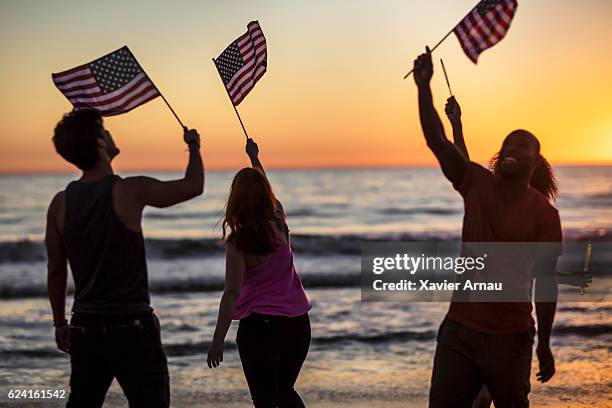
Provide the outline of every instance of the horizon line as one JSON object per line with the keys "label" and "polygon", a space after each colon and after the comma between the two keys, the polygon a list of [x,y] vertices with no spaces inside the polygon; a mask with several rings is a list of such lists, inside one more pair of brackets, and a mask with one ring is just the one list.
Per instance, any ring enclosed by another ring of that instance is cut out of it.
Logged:
{"label": "horizon line", "polygon": [[[401,169],[424,168],[439,168],[439,164],[398,164],[384,165],[369,164],[365,165],[330,165],[308,166],[266,166],[266,169],[283,171],[332,170],[354,170]],[[0,170],[0,176],[11,175],[42,175],[65,174],[80,173],[79,169],[75,167],[73,170],[64,169],[50,170],[39,169],[25,170]],[[612,161],[608,162],[563,162],[552,164],[553,167],[612,167]],[[158,168],[139,168],[114,170],[117,172],[127,173],[142,172],[176,172],[186,170],[181,166],[176,167]],[[233,166],[205,166],[205,170],[216,172],[232,171],[241,168],[250,166],[235,167]],[[481,164],[487,164],[483,162],[477,162]]]}

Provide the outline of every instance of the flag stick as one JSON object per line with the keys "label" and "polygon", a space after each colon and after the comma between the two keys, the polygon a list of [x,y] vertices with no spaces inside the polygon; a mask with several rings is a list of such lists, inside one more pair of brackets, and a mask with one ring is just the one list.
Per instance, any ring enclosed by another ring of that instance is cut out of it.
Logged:
{"label": "flag stick", "polygon": [[184,132],[188,130],[187,128],[180,119],[174,110],[164,96],[160,91],[155,84],[155,83],[142,67],[134,56],[134,61],[135,59],[136,63],[140,69],[149,79],[153,86],[161,97],[162,99],[170,110],[181,126]]}
{"label": "flag stick", "polygon": [[[457,24],[437,43],[430,51],[432,52],[447,38],[449,37],[451,33],[453,33],[458,24]],[[409,75],[413,73],[414,69],[413,69],[405,75],[403,79],[406,79]],[[480,2],[475,6],[474,6],[466,16],[467,17],[471,12],[479,6],[477,5],[481,3]],[[465,18],[460,21],[462,21],[466,18],[464,17]]]}
{"label": "flag stick", "polygon": [[173,108],[171,106],[162,93],[158,91],[158,92],[163,100],[170,110],[181,126],[184,131],[185,131],[189,130],[187,128],[180,119],[177,115]]}
{"label": "flag stick", "polygon": [[440,59],[441,64],[444,74],[449,91],[451,98],[453,95],[450,85],[446,70],[442,59]]}
{"label": "flag stick", "polygon": [[[590,243],[589,242],[586,250],[584,263],[583,270],[583,274],[586,275],[588,274],[590,261],[592,252],[592,244]],[[580,290],[580,294],[583,295],[585,294],[585,286],[581,286]]]}
{"label": "flag stick", "polygon": [[[429,51],[433,52],[448,36],[454,32],[455,27],[454,27]],[[413,73],[414,69],[412,69],[402,78],[405,79]]]}
{"label": "flag stick", "polygon": [[224,87],[237,116],[244,133],[248,141],[248,137],[249,138],[246,130],[244,126],[238,111],[232,100],[228,90],[224,83],[223,83],[223,79],[220,72],[215,59],[213,57],[212,60],[214,62],[215,66],[216,67],[221,79]]}

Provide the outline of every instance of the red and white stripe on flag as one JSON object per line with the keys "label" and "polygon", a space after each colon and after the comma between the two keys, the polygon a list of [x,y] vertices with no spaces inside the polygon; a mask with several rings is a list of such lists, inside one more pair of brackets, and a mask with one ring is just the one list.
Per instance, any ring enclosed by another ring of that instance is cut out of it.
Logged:
{"label": "red and white stripe on flag", "polygon": [[518,5],[516,0],[482,0],[474,8],[455,28],[454,31],[465,53],[472,62],[477,63],[478,56],[483,51],[499,42],[506,34],[516,11]]}
{"label": "red and white stripe on flag", "polygon": [[126,45],[120,49],[91,62],[63,72],[52,74],[52,78],[55,85],[72,104],[75,110],[84,109],[96,109],[104,116],[110,116],[125,113],[159,96],[157,89],[142,69]]}
{"label": "red and white stripe on flag", "polygon": [[215,61],[217,67],[232,102],[236,106],[242,101],[267,70],[267,46],[265,37],[261,28],[257,21],[253,21],[248,24],[246,33],[241,36],[227,47]]}

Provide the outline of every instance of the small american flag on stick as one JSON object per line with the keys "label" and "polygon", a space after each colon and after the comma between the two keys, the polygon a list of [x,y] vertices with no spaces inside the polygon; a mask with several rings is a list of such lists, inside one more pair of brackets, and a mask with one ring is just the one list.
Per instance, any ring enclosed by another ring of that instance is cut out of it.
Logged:
{"label": "small american flag on stick", "polygon": [[483,0],[453,29],[465,53],[472,62],[477,63],[478,56],[483,51],[499,42],[506,34],[516,11],[518,5],[516,0]]}
{"label": "small american flag on stick", "polygon": [[[506,35],[518,6],[517,0],[481,0],[470,12],[431,49],[431,53],[447,38],[454,32],[456,35],[464,51],[470,60],[477,64],[478,55],[483,51],[497,43]],[[404,77],[405,80],[414,70],[410,70]]]}
{"label": "small american flag on stick", "polygon": [[266,71],[267,67],[267,52],[266,41],[262,29],[257,21],[251,21],[247,27],[247,32],[229,45],[214,61],[231,100],[234,106],[237,106],[246,96]]}
{"label": "small american flag on stick", "polygon": [[75,110],[84,109],[96,109],[104,116],[110,116],[125,113],[159,96],[159,92],[153,83],[142,69],[126,45],[118,50],[113,52],[94,61],[60,73],[52,74],[53,81],[56,86],[72,104]]}

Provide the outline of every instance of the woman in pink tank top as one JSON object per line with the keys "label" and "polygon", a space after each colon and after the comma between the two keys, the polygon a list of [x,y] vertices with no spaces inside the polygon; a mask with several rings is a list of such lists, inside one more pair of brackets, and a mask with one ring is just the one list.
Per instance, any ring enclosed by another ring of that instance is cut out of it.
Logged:
{"label": "woman in pink tank top", "polygon": [[232,320],[240,320],[236,342],[253,403],[257,407],[305,407],[294,386],[308,351],[311,335],[308,313],[311,306],[294,266],[289,234],[282,205],[275,197],[258,156],[258,146],[252,139],[248,139],[246,149],[253,167],[240,170],[233,179],[223,222],[223,236],[226,246],[226,266],[225,285],[214,335],[208,354],[207,362],[209,367],[217,367],[223,359],[224,341]]}

